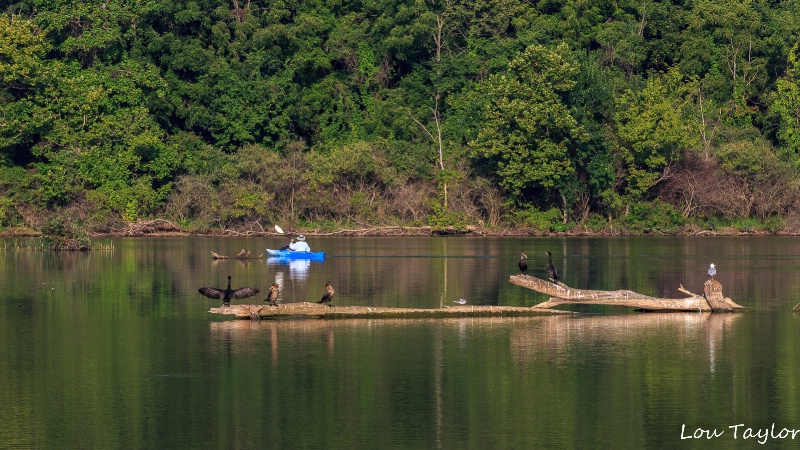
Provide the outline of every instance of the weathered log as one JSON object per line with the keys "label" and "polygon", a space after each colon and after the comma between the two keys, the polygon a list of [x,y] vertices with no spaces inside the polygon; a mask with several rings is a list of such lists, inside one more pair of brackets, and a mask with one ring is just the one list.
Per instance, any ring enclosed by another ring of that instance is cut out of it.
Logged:
{"label": "weathered log", "polygon": [[607,291],[574,289],[560,282],[558,284],[527,275],[512,275],[509,282],[551,296],[548,300],[534,306],[536,308],[550,308],[563,304],[581,304],[610,305],[631,307],[647,311],[731,311],[744,308],[729,299],[723,297],[721,284],[715,280],[708,280],[705,285],[705,297],[690,292],[680,286],[678,290],[691,296],[687,298],[679,299],[658,298],[626,290]]}
{"label": "weathered log", "polygon": [[506,317],[563,314],[574,314],[569,312],[532,307],[496,306],[488,305],[474,305],[456,306],[432,309],[353,306],[336,306],[332,307],[316,303],[301,302],[281,304],[277,306],[244,304],[225,307],[210,308],[209,312],[215,314],[232,315],[237,319],[290,317],[299,316],[326,318],[415,318],[444,317]]}
{"label": "weathered log", "polygon": [[655,298],[627,290],[609,291],[576,289],[568,286],[561,282],[555,283],[541,279],[528,275],[523,275],[510,276],[510,282],[547,295],[554,298],[565,300],[584,300],[589,301],[593,300],[626,299],[646,299],[651,300]]}

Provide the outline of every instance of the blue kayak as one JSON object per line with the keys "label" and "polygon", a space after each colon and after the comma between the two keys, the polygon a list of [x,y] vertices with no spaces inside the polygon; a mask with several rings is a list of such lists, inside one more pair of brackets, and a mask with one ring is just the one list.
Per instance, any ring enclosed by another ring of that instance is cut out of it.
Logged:
{"label": "blue kayak", "polygon": [[325,258],[325,252],[302,252],[287,250],[282,250],[266,249],[268,257],[272,258],[293,259],[307,259],[320,260]]}

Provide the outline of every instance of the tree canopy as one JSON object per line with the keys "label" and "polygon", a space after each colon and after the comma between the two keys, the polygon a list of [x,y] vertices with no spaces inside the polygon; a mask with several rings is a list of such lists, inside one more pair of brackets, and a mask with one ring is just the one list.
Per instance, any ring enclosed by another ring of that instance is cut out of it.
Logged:
{"label": "tree canopy", "polygon": [[[88,2],[20,0],[4,4],[0,18],[0,227],[40,226],[49,215],[69,215],[95,229],[107,231],[127,222],[162,216],[198,229],[258,226],[260,221],[305,224],[369,224],[522,226],[548,231],[638,223],[631,231],[669,232],[688,223],[703,227],[738,220],[779,221],[784,230],[800,224],[800,81],[798,61],[800,1],[737,0],[684,2],[639,1],[635,2],[418,0],[374,1],[149,0]],[[778,183],[782,194],[759,195]]]}

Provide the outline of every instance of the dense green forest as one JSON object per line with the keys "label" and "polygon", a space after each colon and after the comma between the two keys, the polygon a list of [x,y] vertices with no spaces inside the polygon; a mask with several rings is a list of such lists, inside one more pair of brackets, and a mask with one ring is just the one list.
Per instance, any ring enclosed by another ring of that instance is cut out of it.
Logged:
{"label": "dense green forest", "polygon": [[672,233],[723,229],[800,233],[800,0],[593,1],[439,0],[0,0],[0,228],[40,228],[55,216],[97,232],[109,232],[136,221],[163,217],[191,230],[256,230],[271,223],[322,229],[350,226],[401,225],[513,227],[539,232]]}

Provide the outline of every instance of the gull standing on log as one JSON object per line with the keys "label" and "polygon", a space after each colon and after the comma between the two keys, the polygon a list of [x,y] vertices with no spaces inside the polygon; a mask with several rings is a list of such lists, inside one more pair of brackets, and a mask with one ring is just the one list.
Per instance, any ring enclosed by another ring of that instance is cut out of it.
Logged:
{"label": "gull standing on log", "polygon": [[708,277],[711,279],[715,276],[717,272],[715,267],[714,263],[711,263],[709,268],[707,272]]}

